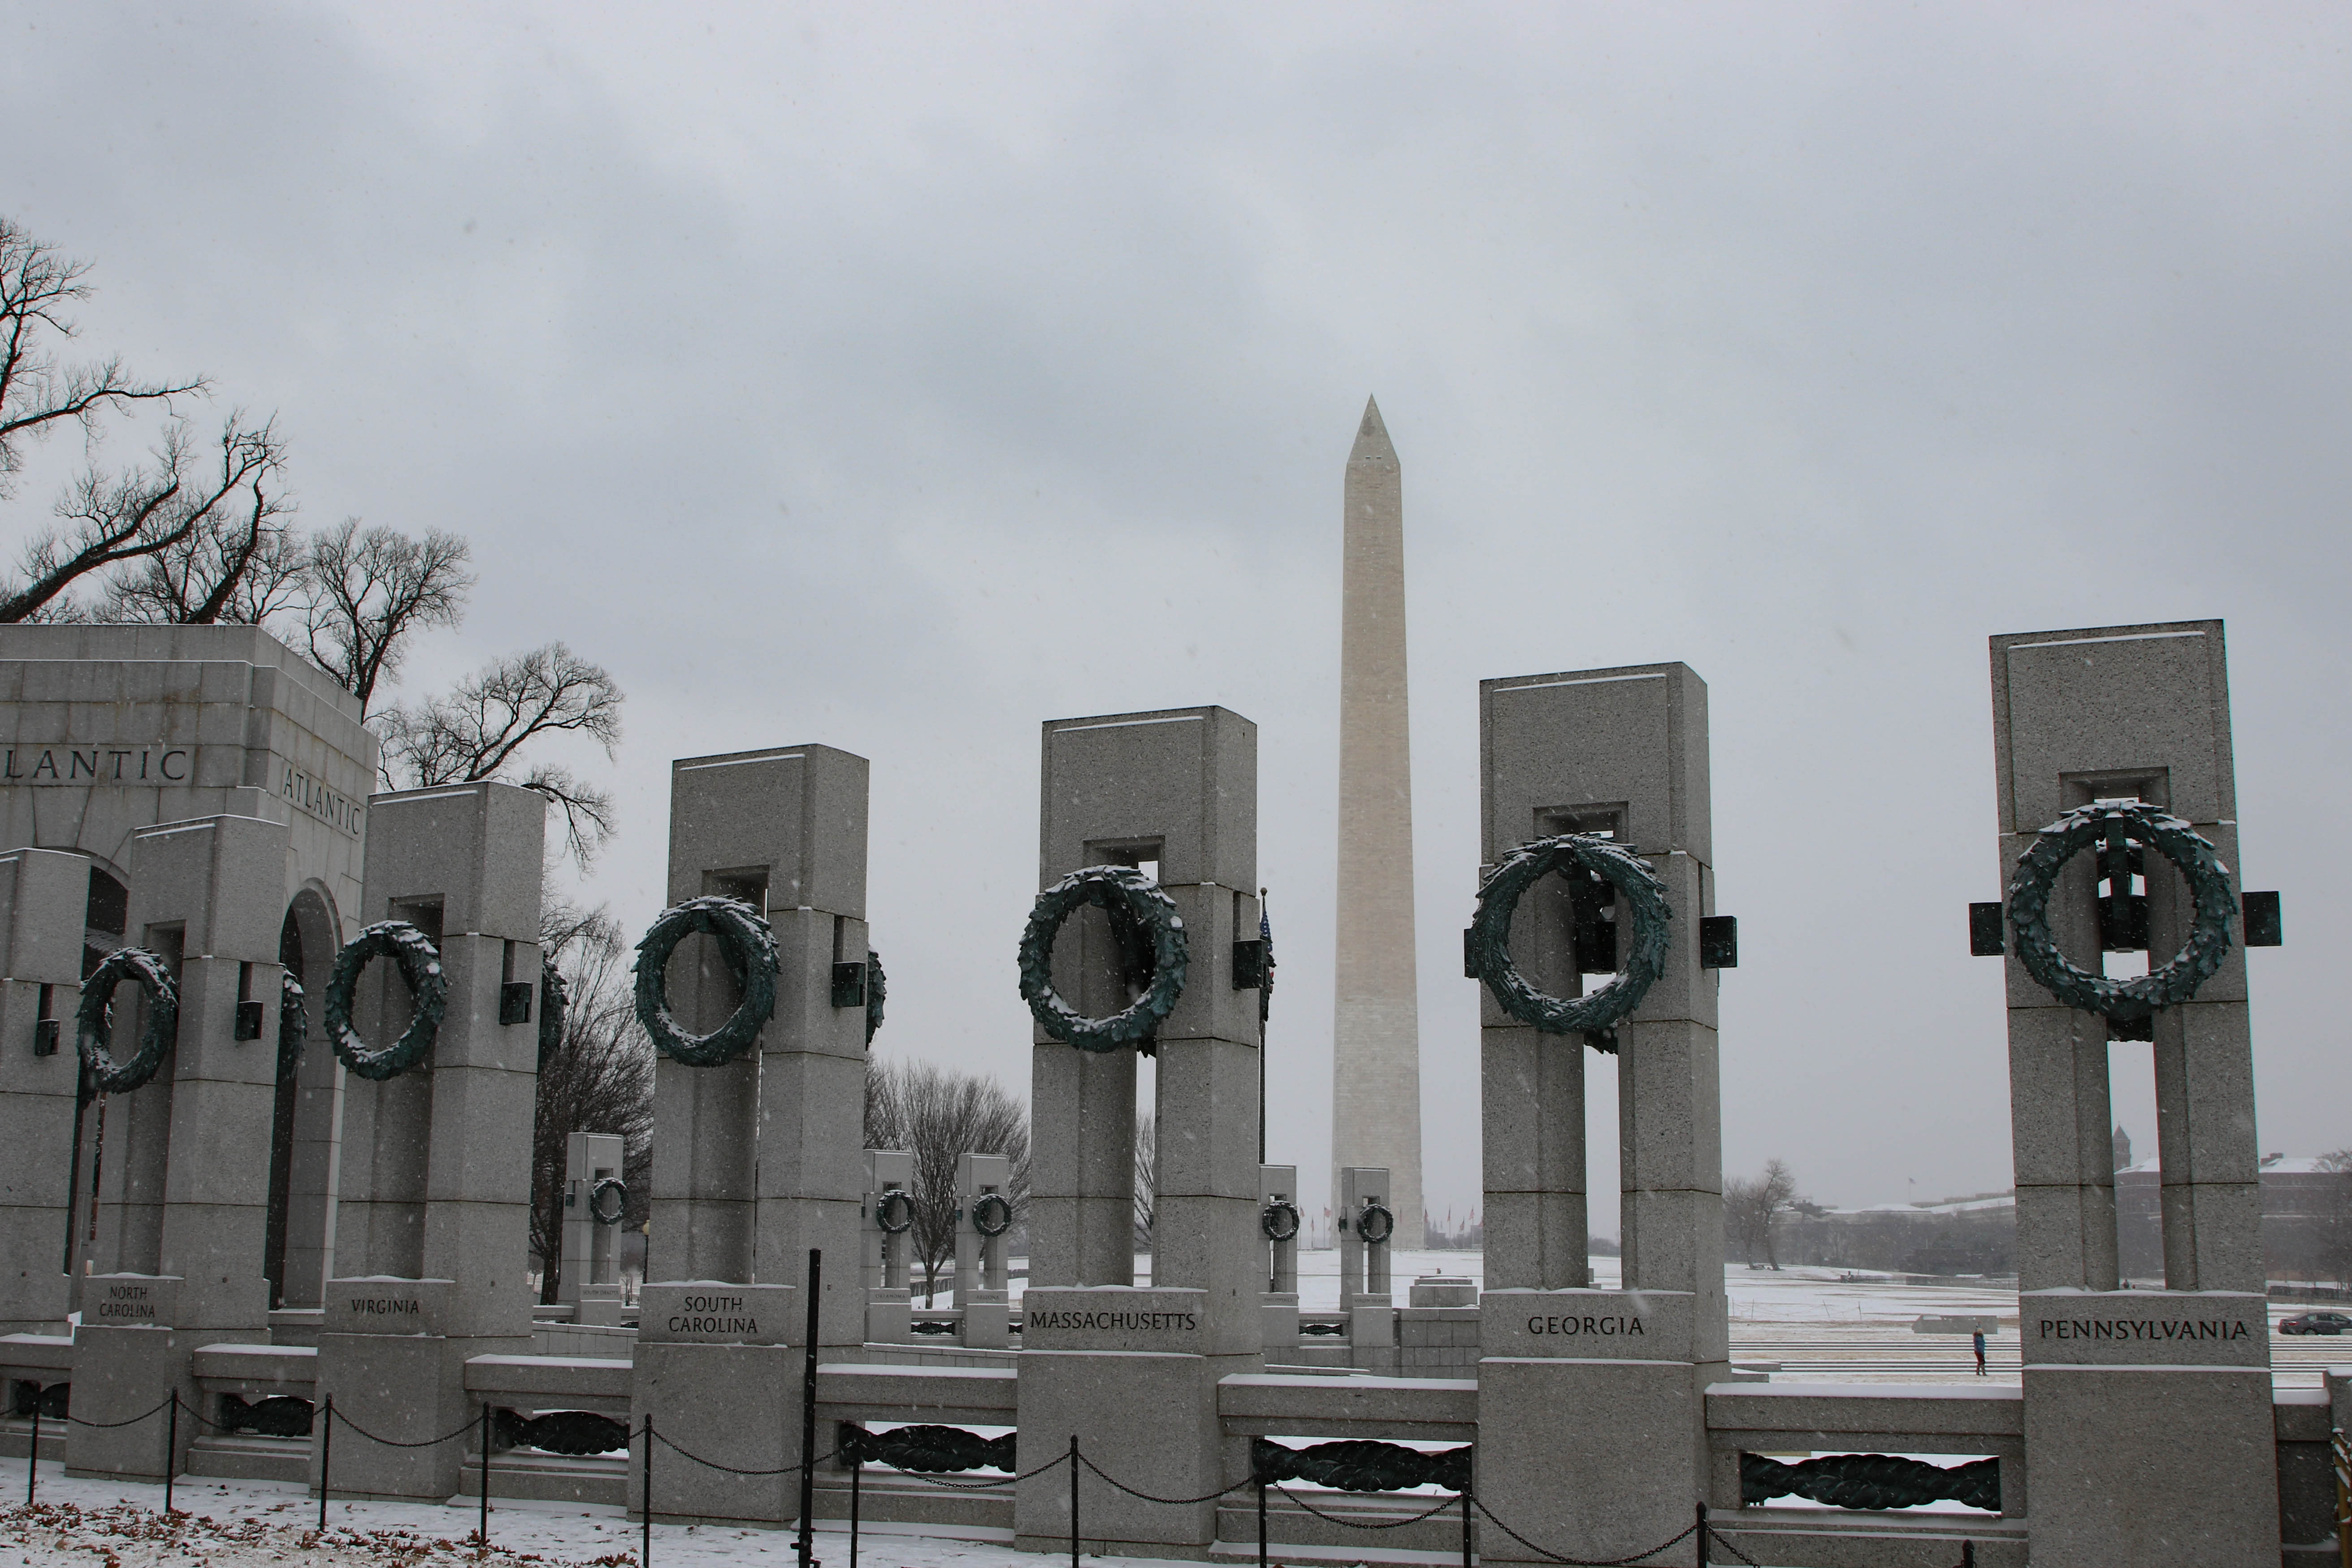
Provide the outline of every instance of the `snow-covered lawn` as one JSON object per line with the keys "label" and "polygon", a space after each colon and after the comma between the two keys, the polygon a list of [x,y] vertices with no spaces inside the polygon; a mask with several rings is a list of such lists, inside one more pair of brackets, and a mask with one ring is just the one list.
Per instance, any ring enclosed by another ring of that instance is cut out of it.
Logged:
{"label": "snow-covered lawn", "polygon": [[[290,1484],[183,1478],[175,1489],[173,1516],[163,1516],[162,1486],[68,1479],[55,1462],[42,1463],[36,1506],[24,1506],[25,1462],[0,1459],[0,1483],[16,1501],[0,1511],[0,1563],[30,1568],[257,1568],[290,1563],[308,1568],[507,1568],[635,1565],[641,1530],[615,1509],[493,1500],[488,1551],[472,1544],[478,1506],[470,1499],[450,1505],[373,1502],[330,1503],[328,1530],[317,1531],[317,1502]],[[859,1568],[1034,1568],[1046,1559],[996,1545],[895,1532],[892,1527],[867,1527],[860,1540]],[[794,1554],[793,1532],[655,1525],[651,1552],[656,1568],[711,1568],[753,1557],[788,1564]],[[822,1528],[815,1533],[815,1556],[833,1568],[848,1568],[847,1534]],[[1137,1560],[1087,1557],[1088,1568],[1166,1568]]]}

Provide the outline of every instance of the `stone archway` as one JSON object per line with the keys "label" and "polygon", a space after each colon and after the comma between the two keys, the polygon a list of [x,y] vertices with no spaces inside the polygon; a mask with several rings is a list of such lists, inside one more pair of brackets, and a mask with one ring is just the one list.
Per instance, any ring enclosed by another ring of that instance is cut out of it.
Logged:
{"label": "stone archway", "polygon": [[273,1308],[313,1308],[320,1305],[332,1253],[336,1164],[334,1105],[341,1091],[341,1069],[324,1042],[321,1005],[329,973],[341,945],[341,924],[331,893],[315,879],[306,883],[289,902],[281,931],[279,961],[305,989],[306,1039],[299,1062],[290,1075],[279,1080],[274,1109],[265,1266]]}

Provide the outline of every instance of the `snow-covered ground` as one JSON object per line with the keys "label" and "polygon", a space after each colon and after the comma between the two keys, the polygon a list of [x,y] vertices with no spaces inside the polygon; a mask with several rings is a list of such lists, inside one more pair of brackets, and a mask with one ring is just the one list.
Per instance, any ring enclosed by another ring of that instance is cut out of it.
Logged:
{"label": "snow-covered ground", "polygon": [[[298,1563],[312,1568],[517,1568],[533,1565],[636,1565],[641,1530],[616,1509],[494,1500],[487,1552],[469,1543],[477,1523],[476,1504],[331,1503],[327,1531],[317,1531],[316,1502],[289,1483],[183,1479],[174,1490],[175,1515],[163,1516],[162,1486],[68,1479],[54,1461],[41,1464],[37,1506],[24,1506],[24,1460],[0,1460],[0,1485],[16,1503],[0,1510],[0,1563],[28,1568],[268,1568]],[[867,1527],[860,1542],[859,1568],[1035,1568],[1043,1559],[997,1545],[899,1533],[887,1527]],[[754,1557],[790,1563],[794,1546],[791,1532],[655,1525],[650,1547],[654,1568],[712,1568]],[[818,1530],[814,1556],[836,1568],[849,1563],[846,1533]],[[1139,1560],[1088,1556],[1088,1568],[1166,1568]]]}

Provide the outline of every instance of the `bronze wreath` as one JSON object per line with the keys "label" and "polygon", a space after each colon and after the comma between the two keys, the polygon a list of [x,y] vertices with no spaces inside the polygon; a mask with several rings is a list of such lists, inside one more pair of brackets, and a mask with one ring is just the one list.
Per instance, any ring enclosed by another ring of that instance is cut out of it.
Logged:
{"label": "bronze wreath", "polygon": [[[1073,871],[1038,895],[1018,948],[1020,992],[1041,1027],[1054,1038],[1088,1051],[1106,1052],[1123,1045],[1146,1043],[1173,1008],[1184,984],[1189,958],[1188,938],[1172,898],[1138,869],[1120,866],[1096,866]],[[1152,971],[1144,994],[1122,1011],[1101,1019],[1085,1017],[1065,1002],[1052,984],[1051,962],[1055,940],[1063,922],[1074,910],[1089,903],[1131,919],[1151,941]]]}
{"label": "bronze wreath", "polygon": [[[2138,801],[2102,801],[2074,809],[2042,829],[2011,874],[2008,901],[2017,955],[2030,974],[2056,998],[2072,1007],[2119,1020],[2137,1019],[2189,999],[2227,957],[2235,907],[2229,868],[2219,860],[2215,848],[2187,822]],[[2141,976],[2120,981],[2093,974],[2074,964],[2059,952],[2051,929],[2049,906],[2060,873],[2068,859],[2119,826],[2173,863],[2187,879],[2195,903],[2190,932],[2185,946],[2168,963]]]}
{"label": "bronze wreath", "polygon": [[[1630,847],[1592,836],[1570,834],[1530,842],[1507,854],[1482,885],[1466,951],[1475,973],[1507,1015],[1543,1032],[1601,1037],[1634,1011],[1663,972],[1670,942],[1671,910],[1664,884]],[[1577,867],[1599,875],[1625,896],[1631,936],[1616,979],[1597,992],[1570,1000],[1537,991],[1519,973],[1508,953],[1512,921],[1520,897],[1547,874]]]}
{"label": "bronze wreath", "polygon": [[[1278,1198],[1265,1205],[1261,1213],[1261,1232],[1267,1239],[1277,1242],[1294,1239],[1299,1233],[1301,1223],[1300,1212],[1295,1204]],[[1286,1216],[1286,1226],[1278,1224],[1276,1216]]]}
{"label": "bronze wreath", "polygon": [[971,1209],[971,1222],[975,1230],[982,1237],[992,1237],[1004,1234],[1013,1224],[1013,1213],[1010,1200],[1001,1193],[987,1193],[975,1199]]}
{"label": "bronze wreath", "polygon": [[[126,1093],[150,1082],[174,1044],[178,1020],[178,988],[162,956],[142,948],[125,947],[110,953],[83,983],[77,1015],[79,1056],[82,1065],[81,1098],[86,1101],[99,1094]],[[127,1062],[116,1063],[108,1044],[111,1021],[110,1001],[115,986],[129,978],[148,994],[148,1016],[136,1050]]]}
{"label": "bronze wreath", "polygon": [[[687,1067],[721,1066],[752,1046],[775,1008],[778,962],[773,934],[768,921],[745,902],[719,896],[706,896],[687,900],[661,913],[637,946],[635,987],[636,1014],[659,1052]],[[741,989],[741,1002],[717,1029],[699,1037],[686,1033],[669,1011],[665,966],[678,942],[694,931],[712,934]]]}
{"label": "bronze wreath", "polygon": [[[1392,1212],[1381,1204],[1371,1202],[1364,1205],[1358,1216],[1357,1230],[1360,1239],[1369,1244],[1385,1243],[1394,1234],[1395,1221]],[[1379,1221],[1378,1234],[1373,1230],[1375,1215]]]}
{"label": "bronze wreath", "polygon": [[[608,1226],[618,1225],[625,1215],[627,1202],[627,1190],[625,1183],[618,1178],[605,1177],[596,1182],[590,1192],[587,1205],[590,1217],[596,1224]],[[609,1192],[616,1200],[608,1214],[604,1205],[604,1199]]]}
{"label": "bronze wreath", "polygon": [[[415,1068],[431,1050],[446,1011],[447,983],[436,947],[420,929],[407,921],[389,921],[367,927],[340,950],[331,971],[322,1007],[326,1032],[337,1057],[357,1076],[373,1081],[386,1080]],[[413,1013],[408,1026],[393,1045],[380,1050],[370,1047],[352,1026],[352,1010],[356,984],[368,962],[379,956],[393,957],[412,994]]]}

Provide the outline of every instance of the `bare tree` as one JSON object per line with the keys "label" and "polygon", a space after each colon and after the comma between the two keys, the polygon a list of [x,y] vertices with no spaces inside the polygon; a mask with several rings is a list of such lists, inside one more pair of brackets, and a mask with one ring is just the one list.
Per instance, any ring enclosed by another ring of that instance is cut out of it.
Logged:
{"label": "bare tree", "polygon": [[1139,1252],[1150,1252],[1156,1204],[1156,1130],[1153,1116],[1146,1111],[1137,1116],[1133,1163],[1133,1209],[1135,1224],[1134,1247]]}
{"label": "bare tree", "polygon": [[542,901],[541,944],[567,984],[568,998],[561,1040],[540,1063],[534,1118],[530,1246],[542,1265],[541,1302],[553,1302],[560,1296],[567,1139],[574,1131],[618,1133],[626,1140],[623,1179],[629,1195],[622,1224],[641,1228],[649,1211],[653,1121],[654,1052],[635,1017],[625,940],[618,925],[604,908],[584,909],[551,896]]}
{"label": "bare tree", "polygon": [[310,658],[359,697],[364,715],[380,684],[395,679],[410,637],[429,626],[456,626],[476,580],[466,565],[471,552],[463,539],[435,530],[419,541],[383,526],[362,527],[356,518],[312,537],[307,566],[303,627]]}
{"label": "bare tree", "polygon": [[1759,1250],[1769,1267],[1778,1271],[1776,1223],[1781,1216],[1805,1202],[1798,1194],[1793,1173],[1781,1159],[1769,1159],[1759,1178],[1726,1178],[1723,1197],[1727,1235],[1740,1244],[1746,1260],[1753,1264]]}
{"label": "bare tree", "polygon": [[608,671],[578,657],[561,641],[495,661],[443,696],[383,711],[376,726],[383,740],[382,772],[391,787],[421,787],[501,777],[542,794],[564,813],[567,847],[583,867],[611,836],[614,810],[609,792],[578,779],[564,766],[541,762],[516,773],[520,750],[537,738],[562,733],[583,733],[601,744],[609,759],[619,736],[623,695]]}
{"label": "bare tree", "polygon": [[24,547],[19,568],[0,594],[0,622],[86,618],[88,612],[70,599],[68,591],[90,574],[128,566],[131,573],[109,586],[110,603],[117,587],[133,590],[141,620],[220,621],[248,578],[258,556],[279,553],[286,504],[277,487],[286,451],[272,421],[251,426],[232,413],[216,442],[217,464],[199,462],[184,423],[168,426],[150,463],[111,474],[91,467],[78,479],[53,509],[60,524],[35,535]]}
{"label": "bare tree", "polygon": [[163,512],[169,536],[159,549],[123,563],[106,582],[95,614],[101,619],[121,622],[259,625],[297,606],[304,591],[306,546],[285,522],[294,509],[280,489],[286,451],[272,421],[249,427],[233,412],[220,438],[217,473],[191,495],[185,489]]}
{"label": "bare tree", "polygon": [[1007,1194],[1017,1221],[1025,1212],[1029,1181],[1029,1148],[1026,1110],[996,1079],[919,1062],[884,1063],[869,1057],[867,1066],[866,1136],[868,1148],[905,1150],[915,1156],[913,1260],[921,1267],[926,1307],[937,1291],[940,1276],[954,1255],[956,1226],[956,1165],[964,1152],[1007,1155],[1012,1166]]}
{"label": "bare tree", "polygon": [[69,424],[79,426],[89,444],[100,438],[100,416],[124,412],[136,403],[159,402],[169,407],[175,397],[205,391],[202,377],[178,383],[145,382],[128,375],[118,358],[71,366],[59,363],[57,346],[78,334],[78,326],[66,313],[71,305],[89,297],[89,263],[71,259],[35,239],[16,222],[0,216],[0,499],[14,498],[14,477],[22,470],[26,445]]}

